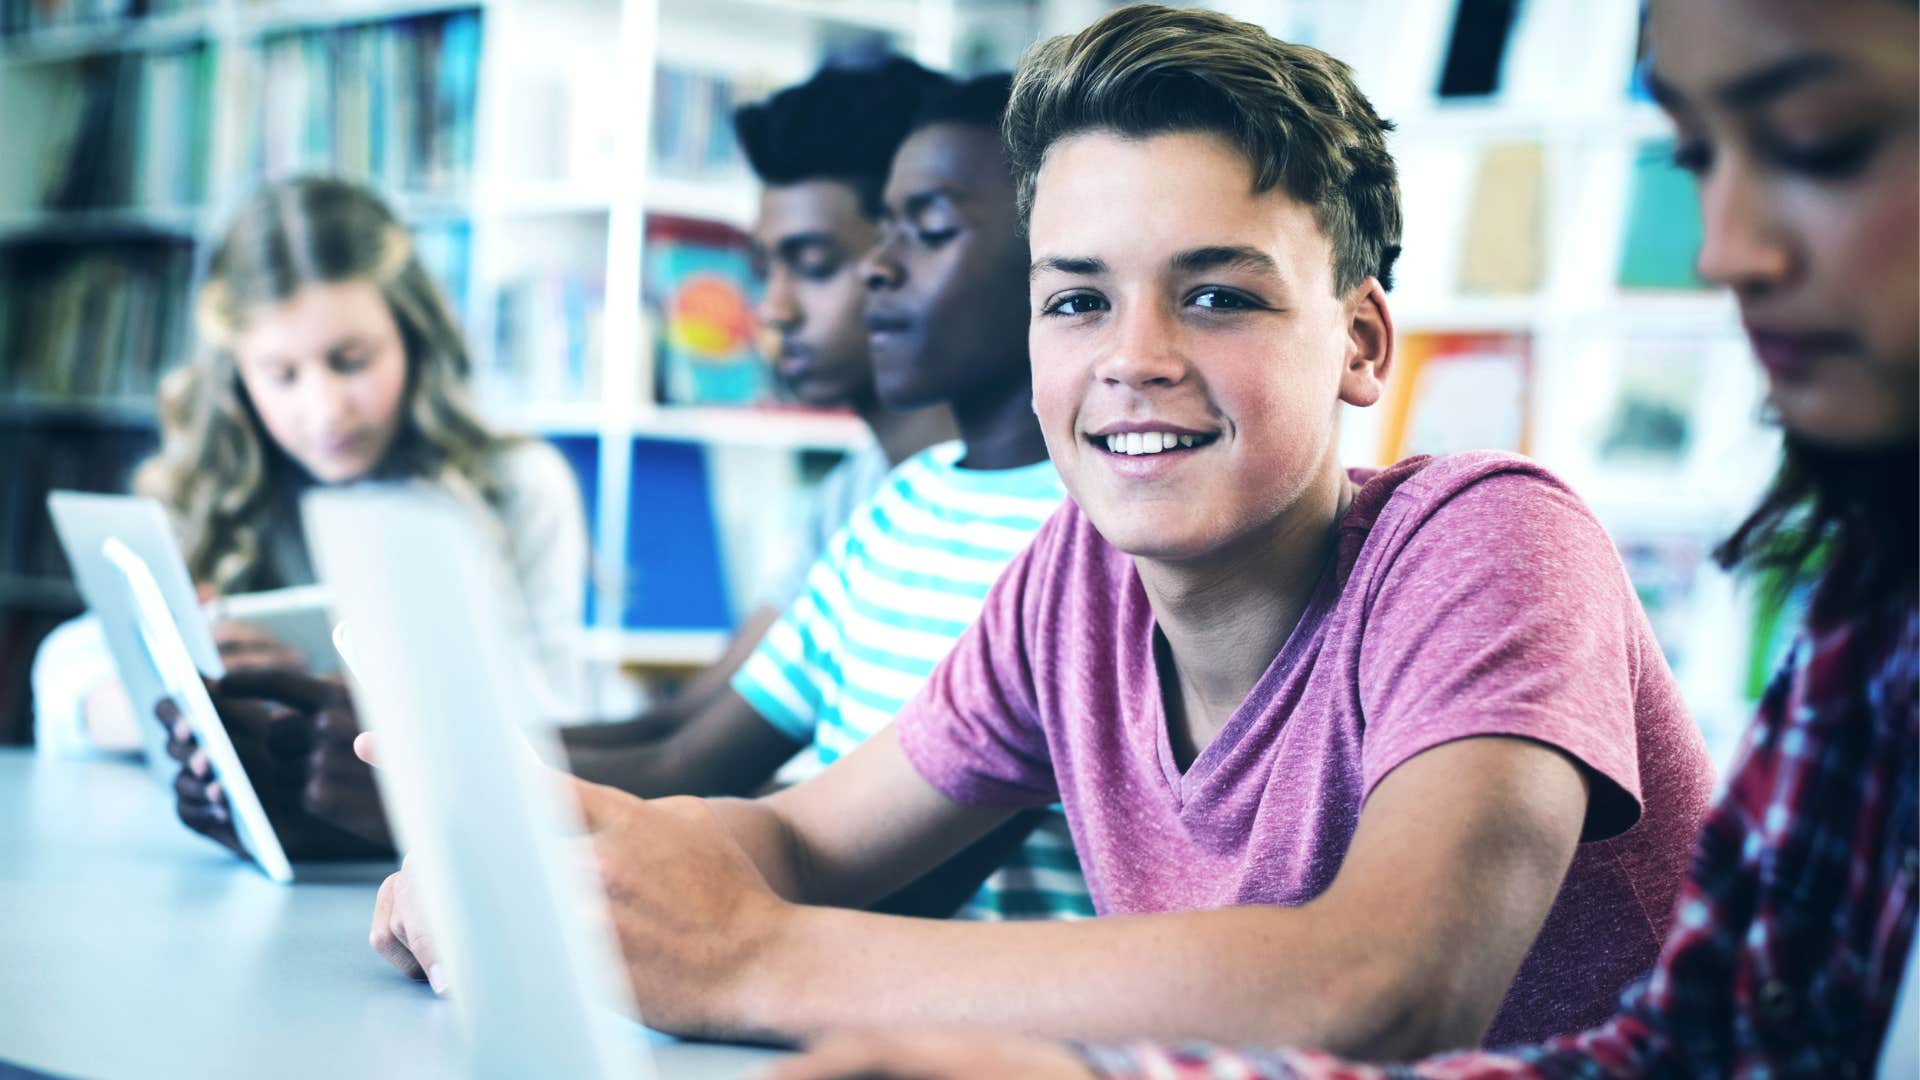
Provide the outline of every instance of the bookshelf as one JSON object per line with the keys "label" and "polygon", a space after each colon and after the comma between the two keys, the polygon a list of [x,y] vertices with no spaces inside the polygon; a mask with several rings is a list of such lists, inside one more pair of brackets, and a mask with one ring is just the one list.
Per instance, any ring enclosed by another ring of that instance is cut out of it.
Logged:
{"label": "bookshelf", "polygon": [[[738,156],[678,163],[659,151],[654,89],[691,77],[710,93],[706,142],[719,146],[727,104],[805,77],[822,59],[890,46],[945,67],[955,22],[947,0],[0,0],[0,105],[12,118],[0,160],[0,439],[32,473],[0,484],[0,739],[23,735],[25,666],[39,632],[80,607],[45,535],[40,489],[55,483],[119,490],[154,439],[153,382],[186,356],[188,292],[233,208],[259,180],[298,171],[334,171],[373,183],[415,231],[422,256],[448,291],[468,332],[482,405],[500,426],[545,435],[576,465],[593,530],[592,639],[598,657],[682,666],[719,654],[729,614],[722,602],[688,625],[638,583],[660,578],[633,563],[652,522],[632,491],[637,479],[715,489],[736,483],[772,484],[760,519],[726,520],[724,529],[772,526],[805,495],[805,462],[863,445],[868,436],[854,417],[792,409],[660,404],[655,394],[655,320],[643,304],[649,222],[666,215],[744,228],[754,212],[755,188]],[[708,566],[712,588],[738,594],[753,575]],[[47,345],[32,313],[67,334]]]}
{"label": "bookshelf", "polygon": [[[27,249],[73,261],[104,250],[199,264],[232,206],[264,168],[335,161],[381,176],[464,315],[484,407],[499,424],[548,436],[576,466],[594,530],[593,651],[604,659],[688,667],[719,652],[727,605],[678,601],[658,589],[663,574],[703,577],[737,598],[751,585],[733,566],[682,567],[681,552],[779,530],[823,462],[867,439],[856,419],[783,408],[660,403],[650,239],[664,218],[743,228],[754,214],[755,186],[724,137],[724,104],[803,78],[823,59],[892,46],[939,68],[1007,66],[1033,37],[1076,30],[1108,8],[1108,0],[198,0],[0,0],[0,107],[16,119],[0,159],[0,275]],[[1645,151],[1668,131],[1657,109],[1631,92],[1638,0],[1226,0],[1214,5],[1349,60],[1382,113],[1395,119],[1408,222],[1393,307],[1402,336],[1523,343],[1510,372],[1529,451],[1576,485],[1622,543],[1703,727],[1736,730],[1745,705],[1728,699],[1747,615],[1725,579],[1702,564],[1702,547],[1748,505],[1774,458],[1772,438],[1753,419],[1760,392],[1728,298],[1696,288],[1622,286],[1639,185],[1667,185]],[[435,75],[432,94],[458,120],[453,137],[382,173],[364,126],[339,121],[384,106],[338,67],[341,56],[388,57],[393,41],[445,41],[451,23],[473,53]],[[0,440],[49,439],[102,465],[87,474],[108,487],[129,441],[151,436],[151,402],[121,386],[92,396],[15,384],[16,355],[0,352]],[[100,85],[125,87],[125,100],[185,120],[205,160],[150,139],[122,149],[139,163],[101,170],[110,190],[49,200],[49,166],[70,150],[72,118]],[[0,622],[34,602],[36,618],[68,598],[53,582],[0,563]],[[1457,14],[1511,19],[1504,34],[1473,33],[1500,46],[1492,70],[1475,72],[1455,58]],[[1342,434],[1349,462],[1378,461],[1389,449],[1387,409],[1351,411]],[[332,124],[311,124],[296,105],[320,97],[292,74],[324,63]],[[677,506],[698,518],[682,538],[658,534]],[[5,340],[9,281],[0,278],[0,342]],[[1484,258],[1485,237],[1500,237],[1500,259]]]}
{"label": "bookshelf", "polygon": [[[1475,335],[1506,335],[1525,342],[1524,449],[1579,490],[1614,537],[1709,746],[1724,766],[1750,707],[1740,694],[1753,608],[1707,555],[1753,503],[1777,460],[1777,436],[1756,419],[1765,387],[1750,361],[1733,299],[1693,281],[1689,227],[1698,228],[1689,182],[1673,168],[1660,145],[1671,125],[1635,86],[1639,0],[1540,0],[1502,5],[1471,0],[1284,2],[1265,5],[1268,25],[1348,59],[1379,110],[1399,124],[1394,138],[1407,221],[1392,303],[1403,345]],[[1471,6],[1479,13],[1505,7],[1512,18],[1488,93],[1441,95],[1457,15]],[[1349,410],[1342,435],[1346,460],[1382,464],[1396,447],[1385,422],[1393,409]],[[1385,405],[1441,386],[1419,383],[1430,364],[1398,372]]]}

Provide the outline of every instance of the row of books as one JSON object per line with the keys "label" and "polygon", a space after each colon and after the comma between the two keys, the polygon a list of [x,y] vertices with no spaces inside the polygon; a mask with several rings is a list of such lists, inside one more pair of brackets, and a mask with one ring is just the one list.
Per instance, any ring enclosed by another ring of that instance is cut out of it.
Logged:
{"label": "row of books", "polygon": [[276,35],[261,42],[261,84],[248,98],[260,103],[249,119],[248,148],[253,169],[270,178],[306,171],[326,171],[375,183],[385,189],[413,193],[458,191],[472,174],[482,29],[477,9],[446,14]]}
{"label": "row of books", "polygon": [[44,135],[42,202],[55,209],[121,208],[131,206],[189,207],[204,200],[213,138],[211,109],[214,60],[210,49],[197,45],[147,53],[118,53],[100,57],[74,75],[52,82],[40,118]]}
{"label": "row of books", "polygon": [[134,399],[152,396],[160,373],[182,357],[191,331],[186,302],[193,269],[192,248],[181,242],[101,248],[48,244],[13,246],[0,261],[0,385],[9,393],[51,400]]}
{"label": "row of books", "polygon": [[141,428],[114,429],[64,428],[50,423],[0,425],[0,458],[9,464],[0,474],[0,578],[41,582],[66,579],[70,576],[46,507],[47,494],[54,490],[125,492],[135,468],[156,447],[156,432]]}
{"label": "row of books", "polygon": [[22,35],[80,26],[111,26],[133,19],[171,14],[205,8],[208,0],[0,0],[0,36]]}
{"label": "row of books", "polygon": [[496,295],[492,363],[482,375],[482,393],[492,400],[567,402],[590,400],[599,392],[601,359],[604,353],[605,281],[571,276],[529,278],[504,285]]}
{"label": "row of books", "polygon": [[[1538,292],[1546,282],[1548,250],[1548,176],[1545,149],[1538,141],[1492,143],[1479,149],[1472,162],[1455,267],[1435,263],[1425,250],[1441,237],[1428,237],[1425,245],[1410,237],[1409,258],[1401,276],[1414,290],[1433,289],[1424,276],[1451,274],[1458,294],[1522,296]],[[1693,265],[1702,234],[1698,203],[1690,178],[1673,164],[1671,140],[1655,139],[1634,146],[1627,179],[1628,196],[1614,281],[1624,291],[1671,291],[1703,288]],[[1448,221],[1459,212],[1447,182],[1436,170],[1425,170],[1425,182],[1406,186],[1409,215]],[[1402,165],[1410,173],[1426,163]]]}
{"label": "row of books", "polygon": [[658,174],[682,178],[704,179],[743,176],[746,166],[732,128],[732,111],[738,103],[762,96],[763,88],[742,86],[732,76],[661,62],[655,69],[651,158],[653,167]]}
{"label": "row of books", "polygon": [[460,216],[413,222],[410,226],[415,251],[429,274],[440,287],[457,317],[463,320],[469,303],[472,254],[472,230],[470,221]]}

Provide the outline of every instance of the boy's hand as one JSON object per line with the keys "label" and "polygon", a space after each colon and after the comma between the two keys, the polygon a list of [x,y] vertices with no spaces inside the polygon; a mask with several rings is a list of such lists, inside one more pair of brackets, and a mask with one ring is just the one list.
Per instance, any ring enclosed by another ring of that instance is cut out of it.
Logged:
{"label": "boy's hand", "polygon": [[[738,1031],[742,984],[760,950],[778,933],[791,907],[774,895],[752,862],[701,799],[679,798],[645,801],[611,788],[566,778],[580,802],[630,984],[645,1021],[656,1029],[681,1034],[724,1034]],[[439,992],[449,988],[434,974],[440,962],[411,878],[404,866],[379,891],[370,939],[374,949],[409,978],[428,978]]]}
{"label": "boy's hand", "polygon": [[[262,671],[239,672],[209,686],[209,695],[290,859],[362,859],[390,857],[394,849],[369,768],[353,756],[351,746],[358,729],[344,685],[290,672]],[[168,729],[168,755],[182,765],[175,786],[178,815],[189,827],[244,855],[223,790],[173,701],[162,701],[155,709],[156,719]]]}
{"label": "boy's hand", "polygon": [[594,849],[613,924],[635,1000],[645,1021],[654,1028],[681,1035],[738,1036],[748,1027],[747,978],[797,909],[778,897],[704,799],[681,797],[646,801],[609,787],[571,779]]}
{"label": "boy's hand", "polygon": [[988,1031],[930,1030],[886,1033],[854,1033],[832,1036],[813,1045],[803,1055],[777,1064],[762,1080],[1094,1080],[1095,1072],[1061,1045],[1032,1038]]}

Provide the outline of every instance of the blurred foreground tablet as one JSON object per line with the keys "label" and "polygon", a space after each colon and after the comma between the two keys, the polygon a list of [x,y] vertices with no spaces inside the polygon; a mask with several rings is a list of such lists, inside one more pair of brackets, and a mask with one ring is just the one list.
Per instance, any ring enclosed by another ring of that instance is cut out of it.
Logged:
{"label": "blurred foreground tablet", "polygon": [[652,1062],[627,985],[576,810],[556,774],[540,764],[528,739],[554,736],[526,722],[539,714],[539,698],[509,637],[492,560],[470,513],[443,491],[407,488],[312,491],[303,499],[303,517],[319,576],[333,598],[362,723],[378,742],[380,789],[439,945],[452,1003],[461,1016],[471,1057],[465,1064],[475,1076],[652,1077]]}

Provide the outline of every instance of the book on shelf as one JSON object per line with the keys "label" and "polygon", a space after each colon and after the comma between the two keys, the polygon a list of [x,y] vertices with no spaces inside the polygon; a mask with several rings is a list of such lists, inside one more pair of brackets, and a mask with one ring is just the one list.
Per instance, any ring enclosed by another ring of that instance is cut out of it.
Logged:
{"label": "book on shelf", "polygon": [[205,45],[195,45],[143,53],[112,53],[94,57],[49,76],[38,121],[41,126],[41,203],[60,210],[192,207],[205,199],[212,134],[213,53]]}
{"label": "book on shelf", "polygon": [[1442,454],[1474,449],[1528,451],[1532,371],[1531,336],[1521,333],[1413,333],[1401,337],[1388,389],[1381,459],[1390,463],[1415,454]]}
{"label": "book on shelf", "polygon": [[426,270],[442,291],[456,317],[465,323],[469,312],[472,252],[472,223],[464,218],[454,217],[419,221],[410,226],[415,251]]}
{"label": "book on shelf", "polygon": [[259,85],[249,97],[259,103],[249,119],[246,141],[248,161],[256,174],[272,179],[303,172],[329,172],[404,193],[456,193],[465,187],[473,167],[482,26],[478,9],[450,13],[273,34],[257,42]]}
{"label": "book on shelf", "polygon": [[1703,240],[1703,227],[1692,179],[1673,162],[1673,143],[1669,138],[1645,141],[1634,150],[1617,283],[1624,289],[1657,290],[1699,289],[1704,287],[1695,270],[1695,256]]}
{"label": "book on shelf", "polygon": [[1501,89],[1503,67],[1517,12],[1518,0],[1457,0],[1451,32],[1443,61],[1437,93],[1443,99],[1492,96]]}
{"label": "book on shelf", "polygon": [[592,400],[600,383],[600,367],[604,346],[605,287],[602,279],[573,276],[550,276],[524,279],[504,284],[495,297],[495,338],[490,369],[483,374],[483,394],[502,401],[573,402]]}
{"label": "book on shelf", "polygon": [[47,511],[46,494],[55,489],[106,492],[126,491],[134,468],[155,447],[157,435],[151,430],[70,428],[57,424],[31,422],[0,425],[0,459],[10,463],[0,474],[0,577],[39,580],[67,580],[70,573]]}
{"label": "book on shelf", "polygon": [[1467,217],[1459,273],[1459,290],[1471,294],[1533,294],[1544,283],[1545,185],[1543,148],[1537,141],[1490,145],[1479,159],[1477,180]]}
{"label": "book on shelf", "polygon": [[75,402],[152,398],[162,372],[183,358],[190,331],[187,304],[193,268],[193,248],[181,241],[101,247],[37,241],[0,248],[0,390],[41,400]]}
{"label": "book on shelf", "polygon": [[209,0],[0,0],[0,36],[11,37],[78,27],[111,28],[144,18],[205,9]]}
{"label": "book on shelf", "polygon": [[661,175],[686,179],[746,179],[746,164],[732,129],[732,112],[738,104],[764,95],[766,88],[757,83],[745,84],[730,75],[692,69],[664,62],[655,68],[651,167]]}
{"label": "book on shelf", "polygon": [[643,283],[644,300],[654,331],[656,401],[672,405],[722,404],[741,405],[764,403],[772,398],[769,368],[756,349],[753,309],[756,286],[747,236],[733,229],[712,223],[656,216],[648,219]]}

